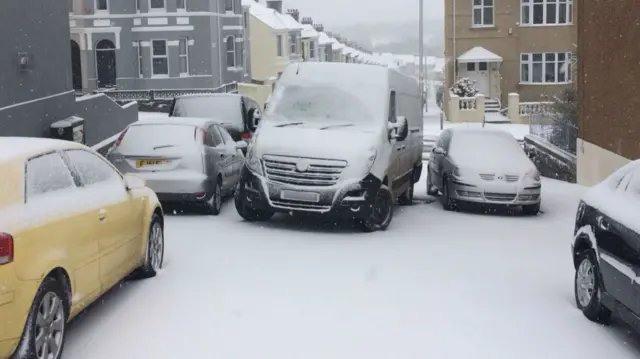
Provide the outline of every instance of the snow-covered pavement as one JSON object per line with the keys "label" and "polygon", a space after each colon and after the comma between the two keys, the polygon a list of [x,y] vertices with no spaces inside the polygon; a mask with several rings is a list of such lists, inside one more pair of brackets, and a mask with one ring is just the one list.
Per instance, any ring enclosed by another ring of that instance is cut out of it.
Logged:
{"label": "snow-covered pavement", "polygon": [[570,256],[570,240],[577,199],[582,187],[545,179],[542,212],[538,217],[445,212],[425,194],[424,181],[416,189],[417,202],[412,207],[398,207],[391,227],[385,232],[365,234],[350,228],[299,222],[298,218],[278,217],[265,224],[244,223],[228,201],[220,217],[193,215],[168,215],[166,227],[166,258],[163,273],[151,280],[124,283],[72,323],[65,349],[65,359],[162,359],[166,358],[247,359],[435,359],[456,358],[492,359],[561,358],[601,359],[638,358],[640,345],[622,324],[607,328],[591,323],[575,308],[572,283],[573,273]]}

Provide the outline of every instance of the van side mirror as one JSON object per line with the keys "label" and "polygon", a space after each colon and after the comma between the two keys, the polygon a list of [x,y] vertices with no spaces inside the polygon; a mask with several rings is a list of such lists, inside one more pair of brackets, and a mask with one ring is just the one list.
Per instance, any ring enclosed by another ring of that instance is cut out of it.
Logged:
{"label": "van side mirror", "polygon": [[406,139],[408,135],[408,122],[405,116],[399,116],[396,118],[396,122],[388,122],[389,140],[394,139],[400,141],[402,141]]}

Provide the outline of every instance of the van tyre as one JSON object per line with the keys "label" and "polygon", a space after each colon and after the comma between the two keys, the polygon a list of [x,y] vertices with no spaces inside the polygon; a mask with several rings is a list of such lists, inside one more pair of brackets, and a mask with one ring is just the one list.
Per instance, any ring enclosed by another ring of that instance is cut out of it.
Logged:
{"label": "van tyre", "polygon": [[380,189],[379,189],[373,206],[371,215],[360,223],[364,232],[371,232],[385,230],[387,229],[391,222],[393,217],[393,195],[389,188],[385,185],[381,185]]}
{"label": "van tyre", "polygon": [[164,251],[165,247],[164,236],[164,229],[160,217],[156,214],[154,214],[151,221],[149,232],[147,238],[146,250],[143,264],[137,271],[132,274],[133,278],[141,279],[155,277],[162,268],[164,260]]}
{"label": "van tyre", "polygon": [[216,216],[220,214],[222,205],[223,198],[221,184],[219,179],[214,187],[213,194],[212,192],[211,198],[208,199],[205,205],[206,207],[206,213]]}
{"label": "van tyre", "polygon": [[454,200],[450,198],[450,187],[449,178],[446,176],[443,177],[442,191],[442,195],[440,198],[443,209],[447,211],[451,211],[455,209],[456,205]]}
{"label": "van tyre", "polygon": [[37,292],[29,312],[23,331],[22,337],[14,355],[13,359],[34,359],[45,358],[60,359],[63,351],[69,308],[68,297],[65,293],[63,284],[51,277],[46,277]]}
{"label": "van tyre", "polygon": [[609,324],[611,321],[612,312],[602,304],[602,289],[600,281],[600,277],[599,268],[593,250],[589,249],[578,254],[578,265],[574,279],[574,290],[576,305],[589,320],[603,324]]}
{"label": "van tyre", "polygon": [[249,222],[256,222],[267,221],[274,216],[274,212],[260,210],[254,209],[248,206],[243,198],[240,190],[237,190],[235,197],[235,206],[238,213],[243,219]]}
{"label": "van tyre", "polygon": [[531,205],[523,205],[522,207],[522,211],[524,215],[535,216],[540,212],[540,208],[541,204],[539,203]]}

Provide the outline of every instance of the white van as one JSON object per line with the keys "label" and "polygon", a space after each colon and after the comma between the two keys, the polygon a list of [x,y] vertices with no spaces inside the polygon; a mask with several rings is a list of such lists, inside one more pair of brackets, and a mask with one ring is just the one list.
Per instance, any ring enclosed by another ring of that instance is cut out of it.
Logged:
{"label": "white van", "polygon": [[414,185],[419,179],[422,171],[423,121],[421,99],[417,80],[381,66],[341,63],[301,63],[288,66],[280,78],[250,145],[235,200],[237,211],[246,221],[268,221],[276,212],[293,213],[300,212],[356,218],[365,231],[383,230],[388,227],[392,219],[394,202],[411,205]]}

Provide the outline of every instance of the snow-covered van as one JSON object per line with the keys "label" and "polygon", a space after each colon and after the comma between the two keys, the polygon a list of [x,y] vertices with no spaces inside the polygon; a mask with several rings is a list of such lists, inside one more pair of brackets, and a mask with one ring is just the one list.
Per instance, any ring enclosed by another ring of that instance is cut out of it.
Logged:
{"label": "snow-covered van", "polygon": [[417,80],[394,70],[378,66],[340,63],[299,63],[288,66],[281,76],[247,152],[247,156],[235,200],[237,211],[247,221],[262,221],[270,219],[275,212],[296,213],[312,213],[357,218],[365,231],[385,230],[391,222],[394,202],[411,205],[414,185],[420,177],[422,169],[422,114],[421,97]]}

